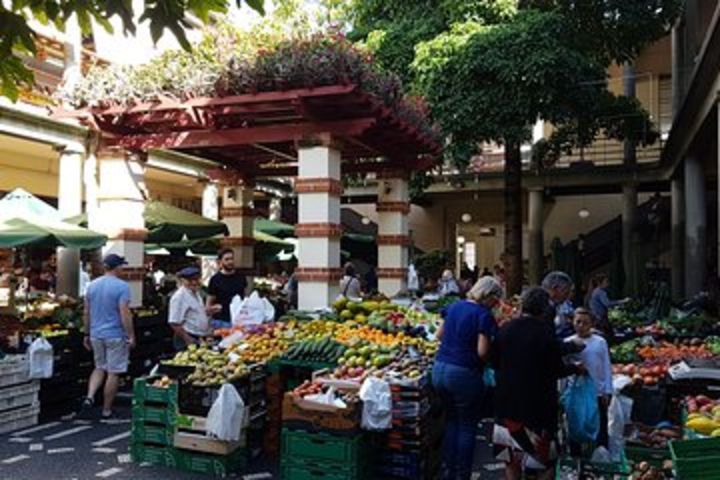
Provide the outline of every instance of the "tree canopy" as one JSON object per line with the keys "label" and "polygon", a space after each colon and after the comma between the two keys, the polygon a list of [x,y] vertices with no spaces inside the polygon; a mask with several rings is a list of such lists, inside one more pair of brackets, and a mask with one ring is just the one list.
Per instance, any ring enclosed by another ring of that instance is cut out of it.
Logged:
{"label": "tree canopy", "polygon": [[649,117],[636,99],[615,96],[607,90],[607,70],[612,62],[631,62],[642,49],[665,34],[682,9],[682,0],[522,0],[502,2],[448,2],[428,0],[421,2],[383,2],[379,0],[354,4],[355,35],[364,40],[385,67],[395,69],[427,98],[432,112],[448,137],[446,153],[455,166],[464,167],[485,141],[505,144],[506,250],[510,259],[509,292],[518,292],[522,279],[522,206],[520,144],[529,140],[532,126],[539,118],[554,124],[555,133],[535,147],[534,158],[541,165],[557,159],[562,152],[590,144],[601,132],[612,138],[648,142],[654,138]]}
{"label": "tree canopy", "polygon": [[[28,23],[32,18],[44,24],[52,24],[62,32],[71,17],[75,16],[83,33],[91,33],[94,22],[109,32],[114,31],[110,21],[114,17],[121,18],[123,33],[134,34],[137,28],[136,17],[131,0],[14,0],[10,2],[0,2],[0,55],[3,59],[0,63],[0,94],[15,100],[19,93],[19,86],[32,84],[33,73],[24,66],[21,55],[32,55],[36,54],[35,39],[36,34]],[[185,33],[191,26],[185,15],[191,14],[203,22],[207,22],[212,14],[224,14],[228,12],[229,4],[228,0],[146,0],[139,21],[148,23],[152,39],[157,42],[166,30],[170,31],[185,49],[191,49]],[[239,8],[243,3],[260,13],[264,13],[264,0],[235,0]]]}

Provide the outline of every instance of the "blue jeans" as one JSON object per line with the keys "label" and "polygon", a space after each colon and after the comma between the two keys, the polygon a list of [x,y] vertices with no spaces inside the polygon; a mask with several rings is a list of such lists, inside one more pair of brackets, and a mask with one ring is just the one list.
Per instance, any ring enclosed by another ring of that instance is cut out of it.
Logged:
{"label": "blue jeans", "polygon": [[471,478],[478,423],[480,419],[480,414],[484,388],[483,377],[483,371],[470,369],[443,362],[436,362],[432,372],[432,382],[441,399],[447,415],[443,447],[443,480],[467,480]]}

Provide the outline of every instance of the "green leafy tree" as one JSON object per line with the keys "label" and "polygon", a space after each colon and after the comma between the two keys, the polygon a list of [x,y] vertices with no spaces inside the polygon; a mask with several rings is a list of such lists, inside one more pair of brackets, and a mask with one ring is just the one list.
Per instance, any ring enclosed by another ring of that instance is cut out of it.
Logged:
{"label": "green leafy tree", "polygon": [[[64,30],[69,19],[75,15],[83,33],[91,33],[93,22],[110,32],[114,30],[109,20],[115,17],[121,18],[123,33],[134,34],[137,26],[131,0],[14,0],[9,2],[0,2],[0,55],[3,59],[0,63],[0,94],[16,100],[19,93],[19,86],[29,86],[33,80],[33,75],[23,64],[22,55],[31,56],[36,53],[35,40],[35,33],[29,25],[29,20],[34,19],[44,24],[52,24],[60,30]],[[228,10],[228,0],[145,0],[143,13],[139,18],[139,22],[148,22],[150,33],[156,43],[166,30],[170,31],[184,48],[190,50],[190,45],[184,32],[191,27],[185,14],[192,14],[206,24],[212,14],[225,14]],[[264,0],[236,0],[238,8],[244,3],[259,13],[264,13]]]}
{"label": "green leafy tree", "polygon": [[[520,0],[516,2],[382,2],[378,0],[356,8],[353,17],[360,27],[357,31],[387,68],[396,68],[421,93],[426,95],[435,117],[448,135],[447,157],[462,169],[485,141],[505,145],[505,230],[510,293],[519,292],[522,280],[522,239],[521,144],[530,140],[531,127],[537,119],[547,120],[556,127],[552,136],[535,147],[533,155],[537,169],[550,164],[564,152],[589,145],[601,132],[612,138],[651,142],[655,137],[649,117],[636,100],[610,95],[605,84],[607,67],[613,62],[632,61],[643,48],[663,35],[680,12],[683,0],[645,0],[630,2],[622,0]],[[422,25],[428,32],[410,28],[392,30],[392,18],[403,18],[407,25]],[[409,19],[410,5],[423,3]],[[407,58],[413,58],[411,69],[404,63]],[[446,8],[429,8],[443,3]]]}

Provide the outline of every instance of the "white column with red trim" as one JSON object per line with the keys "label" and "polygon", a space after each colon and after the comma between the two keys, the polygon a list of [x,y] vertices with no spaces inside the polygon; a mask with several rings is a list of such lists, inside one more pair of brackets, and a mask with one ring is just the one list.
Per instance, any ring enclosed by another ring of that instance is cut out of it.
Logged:
{"label": "white column with red trim", "polygon": [[298,196],[298,223],[296,227],[296,234],[298,238],[298,265],[296,276],[299,282],[298,299],[298,308],[310,310],[329,306],[339,294],[340,266],[340,239],[342,231],[340,220],[340,197],[342,193],[340,151],[333,146],[331,141],[316,145],[300,146],[299,151],[299,167],[294,189]]}
{"label": "white column with red trim", "polygon": [[230,233],[223,241],[223,245],[233,249],[236,268],[247,276],[249,285],[255,269],[254,249],[255,241],[253,233],[255,216],[254,209],[254,183],[249,179],[240,178],[233,182],[224,182],[222,190],[222,207],[220,211],[221,218],[227,226]]}
{"label": "white column with red trim", "polygon": [[97,153],[99,172],[98,209],[88,210],[88,223],[90,229],[106,234],[109,239],[103,250],[103,255],[114,253],[125,257],[128,263],[124,268],[123,278],[130,284],[131,296],[130,306],[142,306],[142,284],[145,273],[144,268],[144,241],[147,233],[144,221],[144,211],[147,192],[144,179],[145,169],[145,156],[140,154],[132,154],[122,149],[112,148],[104,148]]}
{"label": "white column with red trim", "polygon": [[[219,188],[218,183],[211,180],[205,183],[202,194],[202,215],[207,218],[214,220],[219,220]],[[201,256],[202,281],[204,285],[208,285],[210,279],[217,270],[215,255],[210,256]]]}
{"label": "white column with red trim", "polygon": [[407,174],[403,172],[386,172],[378,175],[378,201],[377,205],[378,219],[378,234],[377,238],[378,250],[378,287],[380,292],[390,297],[394,296],[407,289],[407,270],[409,259],[409,251],[410,241],[407,217],[410,211],[409,195]]}

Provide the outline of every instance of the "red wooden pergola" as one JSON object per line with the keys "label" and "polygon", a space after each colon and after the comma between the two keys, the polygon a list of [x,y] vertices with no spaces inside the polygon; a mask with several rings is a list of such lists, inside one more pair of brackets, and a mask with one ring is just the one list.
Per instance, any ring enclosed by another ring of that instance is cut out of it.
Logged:
{"label": "red wooden pergola", "polygon": [[419,127],[375,97],[352,85],[335,85],[321,87],[230,96],[193,98],[183,101],[162,97],[157,101],[130,105],[112,105],[89,107],[73,111],[55,110],[54,117],[74,117],[94,129],[103,133],[104,146],[119,147],[129,150],[171,149],[215,161],[248,177],[291,177],[297,174],[297,143],[323,136],[330,136],[339,146],[343,160],[343,174],[400,170],[405,171],[426,169],[433,165],[442,148],[437,135],[431,129]]}

